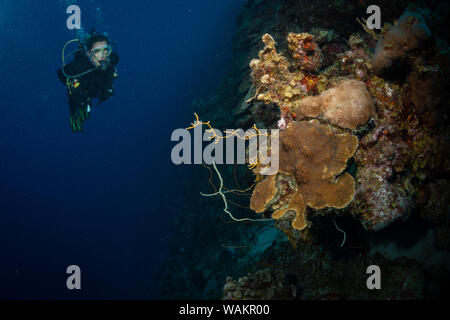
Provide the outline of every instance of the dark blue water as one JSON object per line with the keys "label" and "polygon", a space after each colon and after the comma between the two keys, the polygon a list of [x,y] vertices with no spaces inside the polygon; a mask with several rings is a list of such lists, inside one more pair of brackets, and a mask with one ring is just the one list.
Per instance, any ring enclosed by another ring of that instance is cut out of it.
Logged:
{"label": "dark blue water", "polygon": [[[73,134],[70,129],[66,90],[56,77],[56,70],[61,66],[61,50],[65,42],[74,37],[74,32],[66,29],[65,1],[1,0],[0,8],[0,298],[26,299],[65,298],[155,298],[153,272],[165,254],[166,238],[174,215],[182,214],[183,196],[180,186],[189,169],[176,167],[170,163],[170,134],[175,128],[185,127],[192,119],[191,101],[213,91],[220,81],[229,62],[235,19],[242,1],[124,1],[75,1],[82,9],[82,27],[108,32],[112,40],[117,42],[120,59],[115,96],[94,110],[90,119],[85,122],[83,134]],[[66,287],[66,267],[73,264],[80,266],[82,273],[82,291],[69,291]]]}

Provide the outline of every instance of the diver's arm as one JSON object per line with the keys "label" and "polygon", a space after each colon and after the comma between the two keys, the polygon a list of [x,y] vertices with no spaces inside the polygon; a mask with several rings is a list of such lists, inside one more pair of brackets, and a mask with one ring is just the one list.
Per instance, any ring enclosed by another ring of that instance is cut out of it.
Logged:
{"label": "diver's arm", "polygon": [[107,100],[114,95],[114,81],[111,81],[108,85],[104,86],[100,92],[99,99],[99,103],[97,104],[100,104]]}
{"label": "diver's arm", "polygon": [[[102,81],[101,80],[102,85],[100,90],[99,97],[100,100],[99,103],[100,104],[107,100],[114,95],[114,88],[115,90],[114,82],[117,77],[117,73],[114,62],[111,62],[111,65],[105,74]],[[118,61],[118,57],[119,56],[115,55],[117,58],[116,62]]]}
{"label": "diver's arm", "polygon": [[[79,73],[78,71],[79,68],[77,67],[78,65],[75,60],[57,70],[57,75],[60,81],[64,84],[66,84],[67,80],[66,75],[63,73],[65,72],[68,75],[75,75]],[[63,67],[64,68],[64,72],[62,71]]]}

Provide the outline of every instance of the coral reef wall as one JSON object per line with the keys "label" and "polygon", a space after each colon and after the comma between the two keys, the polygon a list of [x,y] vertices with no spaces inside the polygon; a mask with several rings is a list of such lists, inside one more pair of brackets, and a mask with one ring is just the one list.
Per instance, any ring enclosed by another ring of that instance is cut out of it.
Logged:
{"label": "coral reef wall", "polygon": [[[196,99],[192,109],[219,128],[280,128],[280,170],[277,175],[264,177],[259,174],[264,166],[258,163],[249,171],[246,166],[224,166],[220,168],[223,179],[229,188],[245,189],[256,181],[256,186],[247,193],[229,195],[229,205],[237,216],[272,217],[275,221],[267,223],[237,223],[226,218],[221,199],[195,196],[175,223],[169,260],[161,268],[161,298],[286,299],[417,299],[442,297],[449,288],[450,272],[449,142],[450,136],[448,113],[448,77],[450,73],[449,35],[445,30],[450,10],[447,2],[433,1],[410,4],[406,1],[377,1],[382,10],[383,29],[378,32],[370,32],[355,19],[366,16],[366,1],[302,1],[247,0],[237,20],[238,30],[234,38],[234,57],[228,73],[215,95]],[[197,180],[186,182],[186,192],[210,190],[217,191],[218,182],[211,169],[199,167]],[[381,265],[387,278],[382,292],[370,291],[365,287],[366,267],[372,264]]]}

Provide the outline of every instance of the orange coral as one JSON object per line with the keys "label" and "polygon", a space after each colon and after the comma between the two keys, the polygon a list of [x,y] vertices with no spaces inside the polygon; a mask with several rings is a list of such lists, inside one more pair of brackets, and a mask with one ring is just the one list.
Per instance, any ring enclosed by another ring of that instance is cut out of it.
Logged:
{"label": "orange coral", "polygon": [[337,85],[323,92],[319,96],[309,97],[297,103],[294,110],[299,115],[303,117],[316,117],[320,115],[329,122],[344,128],[355,130],[360,126],[364,124],[374,115],[375,107],[372,98],[363,82],[355,80],[344,80]]}
{"label": "orange coral", "polygon": [[300,68],[301,69],[309,71],[317,71],[321,66],[323,61],[323,57],[320,49],[315,41],[315,37],[313,35],[306,33],[289,33],[287,39],[289,44],[289,48],[292,52],[292,56],[297,63]]}
{"label": "orange coral", "polygon": [[[291,66],[287,58],[277,52],[275,45],[275,41],[269,34],[265,34],[262,39],[266,46],[259,53],[259,59],[254,59],[249,63],[252,70],[251,76],[256,88],[255,96],[251,100],[255,98],[268,104],[273,103],[277,104],[282,112],[282,116],[288,115],[297,102],[311,91],[315,93],[318,79],[304,71],[314,69],[317,64],[317,59],[314,55],[308,56],[309,51],[321,53],[317,46],[312,40],[313,36],[306,34],[290,34],[288,38],[294,59],[300,68],[293,68],[293,71],[288,70]],[[315,67],[310,67],[312,63]],[[303,46],[308,48],[307,50]]]}
{"label": "orange coral", "polygon": [[302,79],[301,84],[304,85],[307,89],[309,91],[315,91],[318,82],[318,78],[310,75],[307,75]]}
{"label": "orange coral", "polygon": [[323,125],[317,120],[291,122],[280,135],[280,147],[279,151],[280,167],[277,177],[268,176],[256,186],[251,197],[250,208],[257,212],[262,212],[270,208],[274,211],[271,218],[278,219],[284,216],[288,211],[295,212],[296,216],[292,224],[295,229],[302,230],[307,226],[306,213],[306,206],[316,209],[322,209],[326,207],[342,208],[348,205],[353,199],[355,192],[355,184],[352,176],[345,172],[341,174],[345,169],[348,160],[356,151],[358,144],[357,137],[348,133],[340,133],[328,125]]}

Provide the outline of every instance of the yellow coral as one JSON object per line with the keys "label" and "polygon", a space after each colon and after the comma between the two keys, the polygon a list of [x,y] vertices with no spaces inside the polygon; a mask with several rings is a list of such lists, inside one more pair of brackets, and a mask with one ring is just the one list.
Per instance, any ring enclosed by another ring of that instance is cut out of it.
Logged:
{"label": "yellow coral", "polygon": [[[265,46],[259,53],[259,59],[253,59],[249,65],[252,70],[251,76],[256,88],[256,92],[253,98],[249,99],[248,102],[252,102],[255,98],[268,104],[273,103],[279,106],[284,115],[302,98],[308,94],[308,91],[315,91],[318,79],[301,70],[303,69],[310,69],[301,67],[296,70],[290,71],[290,64],[286,57],[276,52],[275,40],[268,34],[264,34],[263,39]],[[313,36],[306,34],[292,34],[287,38],[297,39],[300,45],[303,49],[308,48],[308,50],[318,50],[317,45],[312,41]],[[305,65],[307,65],[314,60],[309,60]],[[294,51],[295,45],[290,44]]]}

